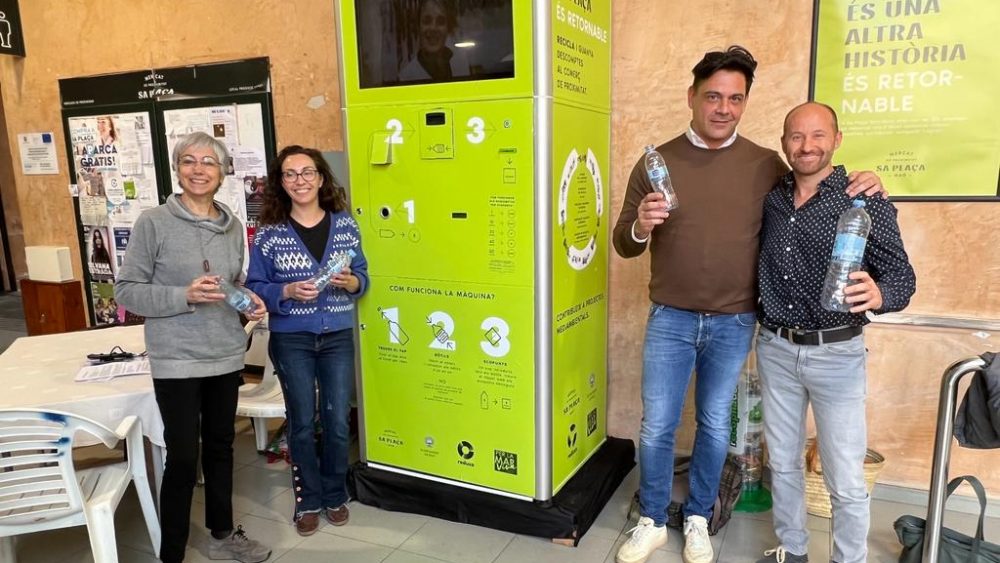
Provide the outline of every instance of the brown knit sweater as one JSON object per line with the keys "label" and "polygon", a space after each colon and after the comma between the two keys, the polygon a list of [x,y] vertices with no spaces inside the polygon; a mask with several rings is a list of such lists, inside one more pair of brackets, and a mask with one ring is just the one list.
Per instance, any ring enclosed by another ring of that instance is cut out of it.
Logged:
{"label": "brown knit sweater", "polygon": [[[788,169],[775,151],[761,147],[740,136],[730,147],[712,150],[697,148],[682,134],[657,148],[665,160],[679,203],[664,224],[655,227],[648,242],[651,251],[649,294],[654,303],[692,311],[729,314],[754,312],[756,300],[756,270],[764,197]],[[628,258],[640,255],[648,244],[633,241],[632,226],[637,217],[637,207],[644,196],[652,190],[642,156],[633,168],[622,208],[613,233],[613,243],[620,256]]]}

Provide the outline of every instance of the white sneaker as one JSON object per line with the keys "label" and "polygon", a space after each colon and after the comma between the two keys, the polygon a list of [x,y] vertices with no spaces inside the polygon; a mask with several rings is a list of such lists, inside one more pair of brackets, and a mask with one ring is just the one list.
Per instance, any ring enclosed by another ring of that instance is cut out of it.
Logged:
{"label": "white sneaker", "polygon": [[652,519],[647,517],[641,517],[636,526],[626,533],[632,536],[622,545],[617,554],[616,559],[617,563],[643,563],[658,548],[667,544],[668,538],[665,526],[655,526]]}
{"label": "white sneaker", "polygon": [[714,560],[714,551],[709,537],[706,518],[699,516],[690,516],[686,518],[683,531],[685,538],[685,545],[682,554],[683,561],[686,563],[712,563]]}

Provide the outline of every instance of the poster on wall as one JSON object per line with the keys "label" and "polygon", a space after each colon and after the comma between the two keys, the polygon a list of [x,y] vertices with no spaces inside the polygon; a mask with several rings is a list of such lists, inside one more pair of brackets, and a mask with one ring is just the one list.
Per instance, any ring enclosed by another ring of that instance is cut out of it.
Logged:
{"label": "poster on wall", "polygon": [[992,44],[992,35],[1000,24],[1000,3],[951,0],[816,0],[814,11],[814,41],[811,98],[835,108],[845,140],[836,157],[850,169],[872,170],[879,174],[894,198],[996,200],[1000,195],[1000,114],[982,109],[992,106],[1000,91],[995,69],[1000,65],[1000,53]]}
{"label": "poster on wall", "polygon": [[106,225],[117,207],[151,208],[159,204],[151,134],[151,120],[148,112],[132,112],[67,118],[77,185],[79,189],[83,224]]}
{"label": "poster on wall", "polygon": [[[163,109],[162,114],[164,125],[163,131],[167,152],[172,158],[174,145],[185,135],[195,132],[205,132],[225,144],[230,154],[230,161],[223,165],[223,182],[215,199],[230,208],[247,228],[248,236],[251,240],[262,202],[263,188],[266,182],[267,165],[266,154],[265,112],[262,103],[235,103],[223,105]],[[180,192],[176,171],[171,168],[171,187],[175,193]]]}
{"label": "poster on wall", "polygon": [[83,225],[83,235],[86,246],[86,252],[88,268],[91,280],[113,282],[117,270],[116,261],[113,257],[114,251],[107,228],[102,226]]}

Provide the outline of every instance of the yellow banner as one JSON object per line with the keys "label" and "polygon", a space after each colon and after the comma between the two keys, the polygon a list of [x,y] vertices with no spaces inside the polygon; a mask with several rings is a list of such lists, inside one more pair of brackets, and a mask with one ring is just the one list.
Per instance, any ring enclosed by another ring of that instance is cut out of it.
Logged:
{"label": "yellow banner", "polygon": [[894,196],[961,198],[1000,197],[1000,112],[996,111],[1000,94],[1000,53],[994,39],[1000,28],[1000,2],[977,0],[817,0],[813,84],[814,100],[829,104],[838,112],[845,141],[836,158],[853,170],[876,170]]}

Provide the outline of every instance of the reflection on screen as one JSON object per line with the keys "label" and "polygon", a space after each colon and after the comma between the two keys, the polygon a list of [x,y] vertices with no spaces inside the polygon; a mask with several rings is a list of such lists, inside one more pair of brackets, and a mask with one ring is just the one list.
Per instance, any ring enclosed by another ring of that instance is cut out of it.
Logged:
{"label": "reflection on screen", "polygon": [[511,0],[355,0],[358,42],[360,87],[365,88],[507,78],[514,77],[514,50]]}

